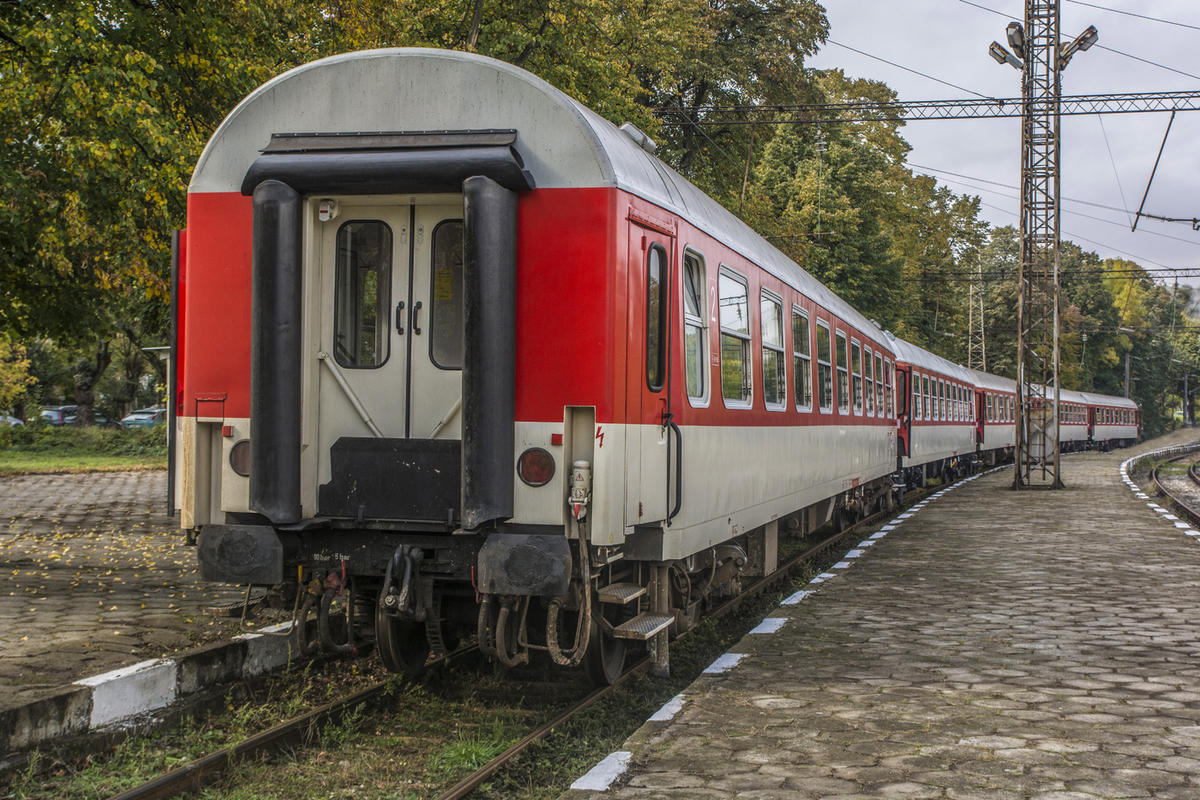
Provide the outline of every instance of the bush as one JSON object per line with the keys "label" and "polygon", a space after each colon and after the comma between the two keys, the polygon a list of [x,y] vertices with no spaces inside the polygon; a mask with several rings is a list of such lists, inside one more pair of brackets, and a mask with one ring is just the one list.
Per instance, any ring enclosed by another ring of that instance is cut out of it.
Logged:
{"label": "bush", "polygon": [[167,452],[167,426],[162,424],[147,428],[113,428],[64,426],[60,427],[47,425],[39,418],[24,427],[0,427],[0,449],[11,449],[21,452],[54,452],[102,455],[165,457]]}

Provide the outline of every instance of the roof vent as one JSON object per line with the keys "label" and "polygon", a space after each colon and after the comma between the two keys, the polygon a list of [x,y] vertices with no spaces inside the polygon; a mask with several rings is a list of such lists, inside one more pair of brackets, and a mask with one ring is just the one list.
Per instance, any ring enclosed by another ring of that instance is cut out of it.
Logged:
{"label": "roof vent", "polygon": [[651,155],[655,154],[657,147],[656,143],[648,136],[631,123],[625,122],[620,126],[620,130],[632,139],[642,149]]}

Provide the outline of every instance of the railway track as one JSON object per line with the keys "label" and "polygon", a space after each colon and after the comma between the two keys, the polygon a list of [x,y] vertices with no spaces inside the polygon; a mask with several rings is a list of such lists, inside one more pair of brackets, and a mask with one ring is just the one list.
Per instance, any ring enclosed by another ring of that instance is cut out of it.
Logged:
{"label": "railway track", "polygon": [[[319,741],[319,733],[327,725],[336,724],[346,716],[381,696],[391,683],[383,681],[254,735],[234,746],[221,750],[172,770],[115,796],[112,800],[163,800],[203,789],[216,783],[231,766],[283,753],[294,753]],[[528,734],[494,759],[439,796],[436,800],[459,800],[489,779],[515,758],[569,720],[608,695],[649,664],[649,658],[643,658],[627,669],[613,685],[595,689]],[[760,595],[776,583],[787,579],[800,564],[821,558],[864,529],[877,524],[901,509],[870,516],[789,557],[776,571],[758,581],[708,614],[708,618],[721,618],[732,612],[747,599]],[[458,658],[476,649],[472,647],[432,660],[426,669],[453,658]],[[908,505],[918,502],[934,490],[930,488],[909,493]]]}
{"label": "railway track", "polygon": [[1164,464],[1156,465],[1151,471],[1150,476],[1155,486],[1157,494],[1167,499],[1174,509],[1194,525],[1200,526],[1200,461],[1194,461],[1188,467],[1186,474],[1189,482],[1181,486],[1177,485],[1183,481],[1180,476],[1168,474],[1161,468],[1167,464],[1173,464],[1188,458],[1194,458],[1195,454],[1190,453],[1168,459]]}

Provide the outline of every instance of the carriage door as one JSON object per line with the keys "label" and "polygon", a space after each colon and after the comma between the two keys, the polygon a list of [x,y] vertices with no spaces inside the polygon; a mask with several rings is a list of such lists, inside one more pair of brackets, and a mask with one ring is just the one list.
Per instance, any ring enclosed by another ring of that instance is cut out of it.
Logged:
{"label": "carriage door", "polygon": [[344,200],[335,219],[319,223],[321,328],[319,352],[318,483],[330,481],[330,449],[340,438],[459,438],[460,427],[457,409],[461,392],[462,333],[462,246],[461,205],[356,205]]}
{"label": "carriage door", "polygon": [[668,454],[668,428],[665,424],[666,414],[670,411],[668,369],[670,363],[668,315],[670,311],[673,239],[670,235],[629,222],[628,273],[626,456],[626,525],[653,524],[666,519],[673,490],[669,485]]}

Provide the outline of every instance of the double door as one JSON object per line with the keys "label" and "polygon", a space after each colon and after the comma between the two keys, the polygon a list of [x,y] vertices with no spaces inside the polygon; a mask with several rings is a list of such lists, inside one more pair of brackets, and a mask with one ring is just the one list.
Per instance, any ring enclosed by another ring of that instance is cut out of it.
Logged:
{"label": "double door", "polygon": [[320,311],[317,424],[320,453],[319,482],[329,481],[329,448],[341,437],[456,439],[461,435],[461,373],[463,353],[463,250],[461,198],[439,198],[429,203],[356,203],[354,199],[341,199],[335,218],[316,222],[318,300]]}

